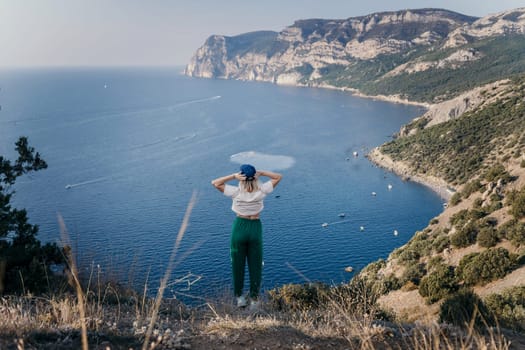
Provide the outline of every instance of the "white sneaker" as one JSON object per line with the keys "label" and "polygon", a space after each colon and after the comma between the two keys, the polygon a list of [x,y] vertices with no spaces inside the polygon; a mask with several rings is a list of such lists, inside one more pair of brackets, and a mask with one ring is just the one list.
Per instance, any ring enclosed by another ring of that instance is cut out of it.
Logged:
{"label": "white sneaker", "polygon": [[249,308],[250,311],[258,311],[260,307],[261,303],[259,300],[251,300]]}
{"label": "white sneaker", "polygon": [[237,302],[237,307],[246,307],[247,305],[247,301],[245,297],[244,296],[240,296],[236,298]]}

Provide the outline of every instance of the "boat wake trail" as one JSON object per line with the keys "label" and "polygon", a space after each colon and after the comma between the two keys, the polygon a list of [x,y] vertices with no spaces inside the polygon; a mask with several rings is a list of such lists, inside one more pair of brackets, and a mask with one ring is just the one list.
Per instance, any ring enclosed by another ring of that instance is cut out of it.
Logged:
{"label": "boat wake trail", "polygon": [[87,185],[104,181],[109,179],[109,177],[102,177],[104,178],[100,178],[82,182],[77,183],[73,184],[68,184],[64,187],[67,189],[70,189],[76,187]]}
{"label": "boat wake trail", "polygon": [[325,227],[330,226],[338,224],[346,223],[352,221],[348,219],[346,220],[342,220],[334,222],[328,223],[324,223],[320,226]]}

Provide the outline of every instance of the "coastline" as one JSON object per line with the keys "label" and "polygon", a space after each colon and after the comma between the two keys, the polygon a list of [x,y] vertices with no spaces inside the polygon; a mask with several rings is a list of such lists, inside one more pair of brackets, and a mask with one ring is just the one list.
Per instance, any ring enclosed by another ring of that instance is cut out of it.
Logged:
{"label": "coastline", "polygon": [[348,92],[354,96],[361,98],[365,98],[375,100],[388,102],[393,103],[406,105],[410,105],[422,107],[429,109],[435,105],[429,103],[407,100],[409,99],[402,98],[398,95],[368,95],[362,92],[358,89],[349,87],[338,87],[324,83],[318,84],[283,83],[273,82],[278,85],[302,87],[311,88],[318,88],[334,90],[345,92]]}
{"label": "coastline", "polygon": [[450,189],[450,185],[441,179],[433,176],[424,176],[419,174],[415,174],[406,163],[399,161],[395,161],[389,156],[381,152],[378,146],[369,152],[366,156],[370,161],[378,166],[394,173],[404,179],[419,183],[429,188],[439,195],[441,198],[447,202],[452,197],[453,193]]}

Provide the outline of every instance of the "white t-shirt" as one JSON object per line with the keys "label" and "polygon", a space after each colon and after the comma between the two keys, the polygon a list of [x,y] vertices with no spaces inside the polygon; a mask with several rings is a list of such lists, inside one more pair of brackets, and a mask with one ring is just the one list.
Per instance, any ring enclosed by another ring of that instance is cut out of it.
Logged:
{"label": "white t-shirt", "polygon": [[268,181],[262,184],[259,181],[259,186],[258,190],[251,192],[242,191],[240,186],[225,185],[224,194],[225,195],[232,198],[232,211],[239,215],[246,216],[256,215],[261,212],[264,207],[263,201],[267,194],[271,193],[273,190],[273,185],[271,181]]}

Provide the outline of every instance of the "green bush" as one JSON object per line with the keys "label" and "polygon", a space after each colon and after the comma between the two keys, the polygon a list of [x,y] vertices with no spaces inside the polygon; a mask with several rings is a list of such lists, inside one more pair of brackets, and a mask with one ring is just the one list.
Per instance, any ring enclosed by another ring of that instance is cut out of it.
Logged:
{"label": "green bush", "polygon": [[483,200],[480,198],[476,198],[473,202],[473,208],[481,208],[482,203],[483,205]]}
{"label": "green bush", "polygon": [[464,281],[465,285],[472,285],[481,284],[483,285],[493,280],[502,278],[505,276],[517,266],[517,256],[509,253],[505,248],[490,248],[478,254],[475,253],[467,255],[461,260],[456,271],[458,278]]}
{"label": "green bush", "polygon": [[426,273],[425,265],[423,264],[416,264],[406,267],[406,268],[399,282],[403,285],[409,282],[413,283],[415,285],[419,285],[421,279]]}
{"label": "green bush", "polygon": [[431,258],[429,260],[426,266],[426,270],[429,272],[432,272],[440,268],[444,263],[444,258],[438,255]]}
{"label": "green bush", "polygon": [[304,284],[287,284],[275,289],[269,291],[268,293],[270,302],[275,309],[282,310],[288,310],[297,311],[306,310],[319,307],[321,305],[326,303],[329,290],[328,285],[321,283],[306,283]]}
{"label": "green bush", "polygon": [[475,221],[485,217],[488,213],[484,208],[478,207],[474,207],[474,208],[468,211],[467,219]]}
{"label": "green bush", "polygon": [[488,248],[491,247],[495,246],[498,242],[499,241],[498,237],[498,233],[496,229],[492,227],[488,226],[490,227],[483,227],[479,232],[477,236],[477,241],[480,246]]}
{"label": "green bush", "polygon": [[482,185],[480,180],[474,180],[469,182],[464,186],[464,187],[461,192],[461,196],[464,198],[468,198],[473,193],[478,191],[483,188],[485,187]]}
{"label": "green bush", "polygon": [[500,209],[503,208],[503,205],[501,201],[493,201],[486,207],[485,208],[485,212],[487,213],[491,213]]}
{"label": "green bush", "polygon": [[472,245],[476,240],[478,233],[478,228],[474,223],[469,223],[469,224],[459,229],[450,237],[450,241],[453,246],[463,248],[461,247],[466,247]]}
{"label": "green bush", "polygon": [[421,255],[416,249],[415,251],[411,246],[407,247],[399,254],[398,259],[399,263],[400,263],[405,266],[411,265],[418,262],[421,256]]}
{"label": "green bush", "polygon": [[402,287],[400,280],[393,274],[391,274],[383,279],[378,289],[378,294],[383,295],[395,290],[397,290]]}
{"label": "green bush", "polygon": [[501,179],[503,183],[507,183],[511,181],[512,179],[510,175],[502,164],[496,164],[487,171],[484,175],[484,179],[489,182],[495,182]]}
{"label": "green bush", "polygon": [[485,329],[487,324],[488,325],[492,324],[492,320],[491,313],[478,296],[470,290],[462,290],[457,293],[447,298],[440,307],[439,321],[444,322],[458,326],[468,328],[472,323],[478,331]]}
{"label": "green bush", "polygon": [[515,223],[512,227],[507,233],[507,239],[511,241],[515,246],[520,246],[525,244],[525,223],[517,221],[515,221]]}
{"label": "green bush", "polygon": [[433,243],[432,247],[434,252],[437,253],[441,253],[442,251],[450,246],[450,240],[448,236],[446,235],[441,235],[437,237],[436,237]]}
{"label": "green bush", "polygon": [[428,303],[433,303],[456,291],[457,287],[455,280],[454,270],[449,266],[441,265],[435,267],[433,271],[421,279],[419,287],[419,294],[425,298]]}
{"label": "green bush", "polygon": [[506,239],[510,240],[509,236],[511,235],[510,231],[514,229],[514,226],[520,222],[513,218],[513,219],[507,221],[502,224],[498,229],[498,237],[501,239]]}
{"label": "green bush", "polygon": [[458,192],[457,192],[453,194],[449,201],[450,206],[454,206],[460,203],[461,201],[461,194]]}
{"label": "green bush", "polygon": [[468,216],[469,212],[467,209],[463,209],[452,215],[449,220],[452,226],[453,226],[457,228],[461,227],[465,225],[468,219]]}
{"label": "green bush", "polygon": [[510,212],[516,219],[519,219],[525,217],[525,187],[518,191],[513,191],[509,193],[507,197],[508,199],[508,203],[511,207]]}
{"label": "green bush", "polygon": [[525,286],[515,286],[506,290],[501,294],[491,294],[484,300],[487,307],[497,320],[500,326],[518,331],[525,331]]}
{"label": "green bush", "polygon": [[501,238],[505,238],[510,241],[513,245],[518,246],[525,244],[525,223],[519,221],[515,219],[511,219],[499,227],[498,232],[498,236],[501,240]]}

